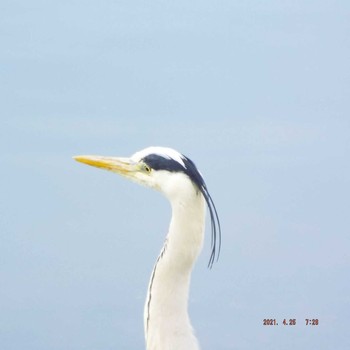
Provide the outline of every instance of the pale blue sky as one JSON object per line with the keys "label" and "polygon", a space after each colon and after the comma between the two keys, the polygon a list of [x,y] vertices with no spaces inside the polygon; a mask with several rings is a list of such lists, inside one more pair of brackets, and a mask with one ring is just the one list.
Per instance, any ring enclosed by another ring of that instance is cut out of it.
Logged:
{"label": "pale blue sky", "polygon": [[[349,328],[350,310],[350,214],[350,168],[349,164],[350,142],[350,35],[350,5],[348,1],[182,1],[22,1],[3,0],[0,5],[0,145],[2,150],[0,192],[0,346],[1,350],[102,350],[143,348],[143,306],[149,275],[166,233],[170,212],[167,202],[158,194],[109,173],[82,166],[70,158],[77,154],[129,155],[149,145],[171,146],[192,158],[203,173],[220,215],[223,232],[222,256],[211,272],[206,268],[210,247],[205,248],[194,271],[190,301],[191,317],[203,350],[297,349],[342,350],[350,348]],[[262,325],[263,318],[297,319],[297,325],[268,327]],[[319,326],[305,326],[305,318],[319,318]]]}

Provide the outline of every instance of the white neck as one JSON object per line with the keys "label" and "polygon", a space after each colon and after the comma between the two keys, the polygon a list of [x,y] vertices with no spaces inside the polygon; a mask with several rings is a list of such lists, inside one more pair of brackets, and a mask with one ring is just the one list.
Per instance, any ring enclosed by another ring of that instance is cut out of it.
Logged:
{"label": "white neck", "polygon": [[205,216],[205,201],[201,193],[193,189],[188,196],[171,200],[172,212],[172,217],[167,238],[153,270],[150,281],[144,312],[144,321],[147,350],[198,350],[199,346],[196,338],[193,333],[188,313],[188,299],[191,273],[195,262],[201,250],[204,236]]}

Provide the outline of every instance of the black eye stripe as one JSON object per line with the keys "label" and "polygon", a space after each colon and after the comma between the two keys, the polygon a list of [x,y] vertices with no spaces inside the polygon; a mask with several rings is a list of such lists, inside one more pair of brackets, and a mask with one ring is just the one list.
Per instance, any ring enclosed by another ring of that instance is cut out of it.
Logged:
{"label": "black eye stripe", "polygon": [[182,172],[188,176],[196,185],[200,189],[204,185],[204,181],[201,175],[193,162],[189,159],[183,156],[182,155],[182,160],[185,166],[185,167],[180,163],[172,158],[163,157],[163,156],[155,154],[150,154],[142,159],[143,162],[155,170],[163,170],[171,172]]}

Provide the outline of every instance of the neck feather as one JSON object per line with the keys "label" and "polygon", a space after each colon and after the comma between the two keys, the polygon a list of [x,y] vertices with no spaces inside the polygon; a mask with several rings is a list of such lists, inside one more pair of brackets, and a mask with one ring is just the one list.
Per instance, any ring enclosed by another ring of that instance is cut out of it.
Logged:
{"label": "neck feather", "polygon": [[201,250],[204,236],[205,214],[205,200],[200,192],[193,191],[192,195],[171,201],[172,211],[172,217],[167,238],[153,270],[151,277],[145,306],[144,319],[147,350],[163,350],[178,349],[195,350],[199,349],[198,343],[193,333],[188,314],[188,299],[191,273],[195,262]]}

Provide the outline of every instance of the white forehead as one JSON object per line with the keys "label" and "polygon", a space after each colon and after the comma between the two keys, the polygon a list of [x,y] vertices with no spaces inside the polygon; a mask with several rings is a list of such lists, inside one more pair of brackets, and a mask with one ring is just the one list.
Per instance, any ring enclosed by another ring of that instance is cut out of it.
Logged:
{"label": "white forehead", "polygon": [[138,162],[145,157],[151,154],[155,154],[163,157],[168,159],[172,159],[176,161],[181,164],[185,169],[187,167],[186,166],[183,160],[184,160],[184,156],[182,154],[175,150],[171,148],[165,147],[158,147],[152,146],[139,151],[132,155],[131,159],[135,161],[136,162]]}

